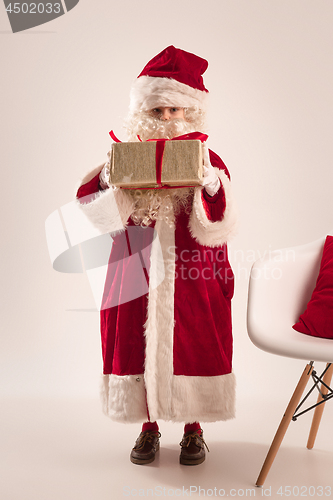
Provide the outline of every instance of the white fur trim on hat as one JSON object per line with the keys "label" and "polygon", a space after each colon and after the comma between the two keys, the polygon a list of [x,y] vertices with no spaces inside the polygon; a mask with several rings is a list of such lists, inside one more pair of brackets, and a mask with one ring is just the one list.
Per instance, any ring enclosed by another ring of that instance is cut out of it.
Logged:
{"label": "white fur trim on hat", "polygon": [[199,90],[170,78],[166,78],[145,76],[140,76],[134,83],[131,89],[130,96],[130,112],[136,112],[140,110],[150,110],[156,107],[197,107],[205,112],[208,98],[208,92]]}

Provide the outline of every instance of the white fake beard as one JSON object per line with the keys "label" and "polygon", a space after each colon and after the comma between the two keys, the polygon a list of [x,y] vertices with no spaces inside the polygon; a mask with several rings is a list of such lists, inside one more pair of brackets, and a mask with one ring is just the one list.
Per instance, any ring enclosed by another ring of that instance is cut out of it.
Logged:
{"label": "white fake beard", "polygon": [[[129,193],[135,204],[135,210],[131,217],[135,224],[145,226],[150,225],[152,221],[160,220],[162,219],[170,225],[174,224],[175,217],[181,210],[185,210],[188,214],[191,209],[194,189],[192,188],[175,188],[177,189],[129,190]],[[124,127],[128,130],[128,141],[139,142],[138,135],[143,142],[149,139],[159,139],[163,138],[170,139],[185,134],[200,130],[202,127],[203,119],[202,115],[198,114],[198,119],[190,122],[183,119],[175,119],[168,121],[161,120],[152,116],[149,112],[143,111],[129,115]]]}
{"label": "white fake beard", "polygon": [[172,227],[175,221],[175,216],[182,210],[189,214],[192,206],[194,188],[190,187],[184,187],[186,188],[166,189],[153,189],[143,190],[137,189],[133,190],[129,190],[129,194],[134,202],[135,206],[135,209],[131,217],[133,221],[136,225],[149,226],[152,221],[160,220],[164,220],[168,225]]}
{"label": "white fake beard", "polygon": [[183,119],[175,119],[168,121],[161,120],[152,116],[148,112],[142,111],[130,116],[125,124],[128,132],[128,141],[138,141],[138,135],[143,142],[149,139],[159,139],[163,138],[170,139],[185,134],[193,132],[198,130],[195,122],[189,122]]}

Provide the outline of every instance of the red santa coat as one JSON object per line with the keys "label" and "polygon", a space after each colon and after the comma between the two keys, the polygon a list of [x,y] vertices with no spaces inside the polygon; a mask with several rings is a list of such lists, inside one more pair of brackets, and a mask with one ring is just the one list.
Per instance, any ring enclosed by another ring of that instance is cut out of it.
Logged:
{"label": "red santa coat", "polygon": [[[233,275],[228,259],[226,243],[235,232],[236,216],[231,197],[229,173],[221,159],[210,150],[210,159],[221,182],[221,187],[214,197],[209,197],[202,187],[196,187],[189,210],[181,210],[175,217],[174,223],[159,220],[147,230],[134,225],[130,217],[134,209],[132,200],[127,192],[123,189],[99,191],[99,175],[94,171],[84,179],[76,197],[81,198],[80,206],[87,216],[102,233],[110,232],[113,238],[110,263],[105,286],[101,316],[101,330],[104,367],[102,386],[103,410],[114,420],[124,422],[142,422],[147,420],[147,413],[152,421],[159,419],[184,422],[225,420],[234,417],[235,395],[235,379],[232,370],[232,346],[231,301],[233,294]],[[140,272],[129,255],[138,255],[139,250],[145,273]],[[129,283],[137,289],[136,298],[128,300]],[[144,277],[149,274],[148,284]]]}

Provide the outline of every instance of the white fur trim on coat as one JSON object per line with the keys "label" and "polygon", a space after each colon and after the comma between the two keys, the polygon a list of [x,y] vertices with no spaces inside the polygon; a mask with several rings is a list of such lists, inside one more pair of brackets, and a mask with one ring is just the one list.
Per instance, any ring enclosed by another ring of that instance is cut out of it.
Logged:
{"label": "white fur trim on coat", "polygon": [[130,96],[130,112],[136,112],[140,110],[150,110],[156,107],[196,107],[204,111],[206,110],[208,97],[208,92],[193,88],[187,85],[170,78],[166,78],[145,76],[140,76],[134,83],[131,89]]}
{"label": "white fur trim on coat", "polygon": [[202,191],[203,187],[197,187],[195,190],[192,210],[189,223],[189,228],[192,236],[196,241],[202,245],[213,247],[220,246],[229,241],[236,234],[237,212],[235,208],[231,192],[230,180],[224,172],[218,168],[214,167],[216,173],[220,179],[225,193],[226,206],[222,220],[220,221],[213,222],[209,220],[204,209],[202,198]]}
{"label": "white fur trim on coat", "polygon": [[81,197],[78,203],[80,208],[97,229],[103,234],[108,233],[116,234],[125,230],[128,220],[134,209],[134,205],[128,194],[124,190],[111,188],[104,191],[100,191],[96,193],[95,197],[92,201],[88,201],[91,197],[87,196],[87,203],[85,203],[85,199]]}
{"label": "white fur trim on coat", "polygon": [[102,164],[92,170],[90,170],[83,176],[78,185],[76,191],[83,185],[87,183],[91,180],[99,173],[100,173],[104,166],[104,164]]}
{"label": "white fur trim on coat", "polygon": [[[90,221],[102,234],[109,233],[115,234],[124,231],[127,225],[128,220],[134,209],[134,205],[130,197],[125,191],[118,188],[114,189],[110,188],[109,189],[98,191],[91,202],[91,196],[84,197],[77,201],[79,207]],[[76,188],[75,195],[80,187],[94,178],[102,169],[104,165],[104,163],[86,174],[81,180]]]}
{"label": "white fur trim on coat", "polygon": [[[170,226],[163,221],[157,221],[155,228],[161,246],[157,245],[156,238],[152,246],[147,315],[148,319],[145,325],[146,351],[145,360],[145,381],[147,393],[147,403],[150,417],[152,421],[162,418],[167,420],[171,412],[172,394],[173,356],[174,316],[175,259],[175,255],[167,251],[175,246],[175,228]],[[166,276],[159,286],[155,287],[156,279],[163,268]]]}
{"label": "white fur trim on coat", "polygon": [[212,422],[222,420],[227,420],[235,417],[235,387],[236,385],[235,376],[232,372],[224,375],[207,377],[195,376],[174,375],[172,378],[172,411],[169,419],[175,422],[191,422],[195,421],[204,422]]}
{"label": "white fur trim on coat", "polygon": [[101,396],[103,412],[113,420],[118,422],[133,423],[143,422],[147,421],[147,411],[145,393],[144,379],[142,374],[136,375],[128,375],[124,376],[112,375],[102,375],[101,382]]}

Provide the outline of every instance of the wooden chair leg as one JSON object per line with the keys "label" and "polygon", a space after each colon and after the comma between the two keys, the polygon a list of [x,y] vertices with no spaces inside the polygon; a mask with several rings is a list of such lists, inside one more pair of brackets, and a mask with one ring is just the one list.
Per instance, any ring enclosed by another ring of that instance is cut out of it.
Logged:
{"label": "wooden chair leg", "polygon": [[313,368],[311,364],[307,364],[302,374],[280,423],[265,460],[257,480],[256,486],[261,486],[263,485],[283,439],[299,402],[307,384]]}
{"label": "wooden chair leg", "polygon": [[[312,449],[314,445],[320,423],[324,409],[326,403],[322,403],[322,404],[316,407],[314,413],[313,417],[310,431],[307,444],[307,449]],[[333,364],[332,363],[324,375],[323,381],[326,385],[330,386],[331,381],[333,372]],[[321,387],[321,391],[325,396],[329,390],[322,383]],[[324,399],[320,393],[318,395],[317,403],[321,402]]]}

